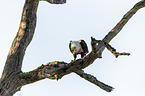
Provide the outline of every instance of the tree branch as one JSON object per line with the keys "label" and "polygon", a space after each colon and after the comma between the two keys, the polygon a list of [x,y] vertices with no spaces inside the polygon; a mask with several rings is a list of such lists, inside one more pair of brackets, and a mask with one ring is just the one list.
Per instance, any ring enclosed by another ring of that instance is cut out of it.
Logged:
{"label": "tree branch", "polygon": [[[63,76],[70,73],[71,72],[73,71],[71,70],[75,70],[78,68],[74,68],[74,64],[72,63],[68,63],[68,64],[64,62],[54,61],[56,62],[51,62],[45,65],[42,65],[36,69],[32,71],[24,73],[21,75],[19,83],[21,84],[21,86],[35,82],[46,78],[53,79],[57,79],[57,80],[62,78],[62,76]],[[102,89],[108,92],[111,92],[113,89],[113,87],[107,85],[102,82],[100,82],[100,81],[96,79],[97,78],[89,74],[85,73],[84,72],[83,70],[79,70],[74,72],[79,75],[81,77],[98,86]]]}
{"label": "tree branch", "polygon": [[108,92],[111,92],[114,88],[108,85],[104,84],[105,83],[98,81],[100,80],[96,80],[98,79],[92,75],[86,73],[85,74],[83,70],[80,70],[75,72],[77,75],[78,73],[78,75],[86,80],[87,80],[92,83],[98,86],[102,89]]}
{"label": "tree branch", "polygon": [[145,0],[143,0],[135,4],[133,8],[127,12],[115,27],[104,37],[103,41],[109,43],[113,38],[114,37],[119,33],[124,26],[136,12],[140,9],[144,7],[145,7]]}
{"label": "tree branch", "polygon": [[[141,0],[141,1],[135,4],[132,9],[127,12],[123,17],[111,31],[104,37],[102,41],[109,43],[121,30],[124,26],[136,12],[140,9],[144,7],[145,7],[145,0]],[[98,47],[97,45],[98,51],[99,49],[98,53],[101,54],[102,54],[103,51],[105,47],[102,47],[100,44]]]}
{"label": "tree branch", "polygon": [[[128,55],[129,57],[130,53],[121,52],[123,53],[121,53],[116,51],[116,49],[115,49],[109,44],[108,43],[101,40],[96,40],[95,38],[91,37],[91,38],[94,42],[94,44],[98,43],[104,46],[112,53],[113,53],[113,54],[116,58],[120,55]],[[95,47],[93,48],[96,48],[92,50],[94,50],[97,48]]]}
{"label": "tree branch", "polygon": [[36,14],[39,1],[40,0],[26,0],[23,10],[22,16],[18,32],[15,38],[14,39],[8,55],[7,58],[7,59],[4,69],[2,76],[3,79],[5,76],[9,76],[10,73],[15,71],[19,72],[21,71],[22,63],[25,52],[25,51],[27,47],[31,41],[34,34],[35,29],[36,25]]}
{"label": "tree branch", "polygon": [[42,1],[46,1],[52,4],[62,4],[66,3],[66,0],[39,0]]}

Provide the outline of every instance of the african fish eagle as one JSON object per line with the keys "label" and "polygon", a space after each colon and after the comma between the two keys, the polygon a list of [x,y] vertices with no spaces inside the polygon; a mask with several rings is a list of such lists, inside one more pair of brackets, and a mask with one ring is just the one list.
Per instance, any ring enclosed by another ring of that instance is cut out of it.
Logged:
{"label": "african fish eagle", "polygon": [[76,59],[78,54],[81,54],[81,58],[83,58],[88,52],[88,48],[86,42],[83,40],[78,40],[76,41],[70,41],[69,46],[69,48],[74,57],[74,61]]}

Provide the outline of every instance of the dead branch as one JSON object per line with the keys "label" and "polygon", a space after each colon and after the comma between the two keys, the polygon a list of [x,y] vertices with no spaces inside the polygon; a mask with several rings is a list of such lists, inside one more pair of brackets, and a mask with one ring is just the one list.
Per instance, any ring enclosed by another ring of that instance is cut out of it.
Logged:
{"label": "dead branch", "polygon": [[125,55],[129,56],[131,54],[129,53],[123,52],[121,53],[116,51],[116,49],[114,48],[109,44],[108,43],[101,40],[96,40],[95,38],[91,37],[92,41],[93,39],[95,43],[97,43],[101,44],[107,48],[112,54],[113,52],[113,54],[116,58],[120,55]]}
{"label": "dead branch", "polygon": [[66,3],[66,0],[39,0],[42,1],[46,1],[52,4],[62,4]]}
{"label": "dead branch", "polygon": [[98,80],[97,79],[97,78],[90,74],[84,73],[84,71],[82,70],[78,70],[80,71],[74,72],[77,74],[81,77],[85,79],[86,80],[87,80],[92,83],[98,86],[102,89],[108,92],[111,92],[114,88],[110,86],[105,84],[102,82]]}

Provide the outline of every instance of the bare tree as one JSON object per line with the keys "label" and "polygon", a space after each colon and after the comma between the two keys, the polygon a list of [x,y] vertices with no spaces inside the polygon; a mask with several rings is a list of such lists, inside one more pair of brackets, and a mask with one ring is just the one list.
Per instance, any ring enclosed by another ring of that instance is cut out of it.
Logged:
{"label": "bare tree", "polygon": [[104,51],[105,47],[114,54],[116,58],[120,55],[131,55],[128,53],[124,53],[126,52],[121,53],[117,52],[116,51],[110,44],[108,44],[120,31],[132,16],[140,9],[144,7],[145,7],[145,0],[143,0],[135,4],[132,9],[128,11],[113,29],[101,40],[96,40],[95,38],[91,37],[91,39],[92,51],[86,56],[82,59],[78,59],[69,63],[56,61],[54,62],[50,62],[44,65],[43,64],[37,68],[29,72],[22,72],[21,67],[22,69],[22,63],[23,59],[26,49],[31,41],[33,37],[35,31],[36,23],[36,17],[37,10],[39,3],[39,1],[46,1],[53,4],[62,4],[66,3],[66,0],[25,0],[25,2],[22,15],[20,24],[19,29],[16,36],[13,41],[12,45],[8,54],[7,58],[0,82],[0,96],[11,96],[21,89],[22,86],[41,80],[46,78],[59,80],[60,79],[65,75],[70,74],[68,73],[74,72],[80,76],[81,77],[98,86],[104,90],[108,92],[112,92],[113,87],[109,86],[98,80],[92,75],[86,73],[82,70],[91,64],[97,59],[102,57],[102,52]]}

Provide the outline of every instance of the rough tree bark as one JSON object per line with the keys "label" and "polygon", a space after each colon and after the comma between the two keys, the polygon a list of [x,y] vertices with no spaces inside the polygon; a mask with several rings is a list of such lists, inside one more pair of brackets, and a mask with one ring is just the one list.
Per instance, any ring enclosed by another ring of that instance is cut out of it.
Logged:
{"label": "rough tree bark", "polygon": [[[81,77],[98,86],[104,90],[108,92],[112,92],[113,87],[109,86],[98,80],[92,75],[86,73],[82,70],[91,64],[98,58],[102,58],[102,56],[101,55],[106,46],[109,51],[110,51],[117,57],[120,55],[129,55],[129,53],[122,53],[116,52],[116,50],[108,44],[120,31],[123,27],[134,14],[140,9],[144,7],[145,7],[145,0],[143,0],[134,5],[134,7],[126,13],[116,26],[101,40],[96,40],[95,38],[91,38],[92,51],[85,57],[83,59],[79,59],[75,61],[73,61],[69,63],[56,61],[54,62],[50,62],[44,65],[42,65],[35,69],[29,72],[22,72],[21,70],[23,58],[27,47],[31,41],[33,37],[35,31],[36,23],[36,17],[37,9],[39,4],[39,0],[31,0],[26,0],[24,6],[21,20],[19,29],[17,34],[13,41],[12,45],[8,54],[7,58],[0,82],[0,96],[12,96],[18,91],[19,91],[22,86],[41,80],[46,78],[59,80],[60,79],[65,75],[70,74],[68,73],[74,72],[80,76]],[[66,0],[40,0],[41,1],[46,1],[53,4],[61,4],[66,3]],[[95,44],[98,43],[97,45]]]}

